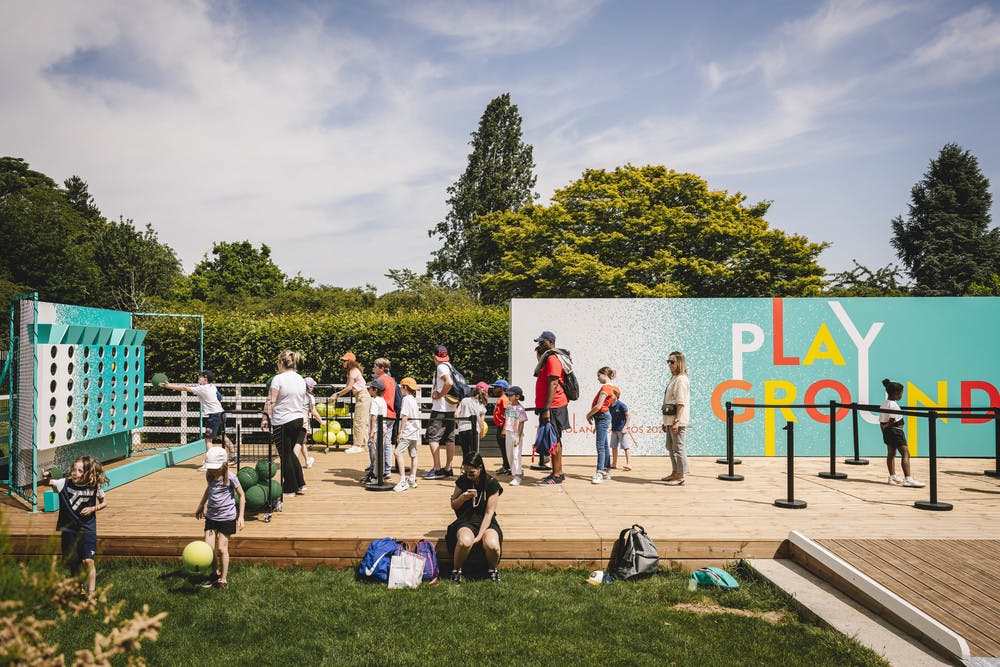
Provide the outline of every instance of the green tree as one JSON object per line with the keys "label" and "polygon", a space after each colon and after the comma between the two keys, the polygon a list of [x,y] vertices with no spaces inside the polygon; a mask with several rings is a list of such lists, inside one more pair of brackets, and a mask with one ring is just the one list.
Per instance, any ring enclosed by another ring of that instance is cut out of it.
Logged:
{"label": "green tree", "polygon": [[94,198],[90,195],[88,183],[78,176],[75,175],[64,181],[68,201],[71,206],[89,220],[96,220],[102,217],[101,212],[94,202]]}
{"label": "green tree", "polygon": [[478,129],[471,134],[471,151],[466,169],[456,182],[447,189],[449,210],[445,218],[429,231],[430,237],[439,236],[443,243],[428,264],[428,273],[444,286],[465,288],[478,295],[480,274],[499,270],[499,249],[491,233],[479,224],[477,217],[494,212],[515,211],[538,197],[532,191],[536,183],[532,146],[522,141],[521,118],[516,105],[510,104],[510,93],[505,93],[490,101],[481,118]]}
{"label": "green tree", "polygon": [[913,186],[907,219],[898,216],[892,220],[893,237],[891,243],[914,282],[914,293],[932,296],[963,295],[974,282],[981,285],[990,283],[992,274],[1000,270],[1000,231],[990,228],[992,199],[989,189],[989,180],[981,173],[976,157],[956,144],[950,143],[942,148],[937,158],[932,160],[924,178]]}
{"label": "green tree", "polygon": [[806,238],[771,229],[764,218],[770,202],[745,205],[745,195],[709,190],[704,179],[658,166],[625,166],[611,171],[588,169],[578,181],[555,193],[551,207],[529,206],[516,213],[498,213],[480,218],[482,226],[490,231],[501,252],[500,268],[483,276],[484,301],[498,302],[512,297],[713,297],[804,296],[818,294],[824,270],[815,260],[826,244],[809,242]]}
{"label": "green tree", "polygon": [[210,260],[206,254],[191,274],[191,297],[207,301],[227,302],[232,297],[244,298],[249,297],[265,298],[274,296],[285,289],[288,278],[272,260],[270,247],[262,243],[258,250],[249,241],[213,243]]}
{"label": "green tree", "polygon": [[102,225],[98,232],[93,255],[94,260],[103,270],[103,302],[107,307],[134,312],[147,309],[149,298],[166,296],[175,280],[182,276],[182,267],[172,248],[159,242],[157,234],[148,223],[144,231],[137,230],[132,220],[121,219],[117,222],[109,221]]}
{"label": "green tree", "polygon": [[902,283],[901,268],[893,264],[873,270],[852,260],[854,265],[853,269],[830,275],[827,280],[827,284],[824,294],[841,297],[869,297],[882,296],[887,297],[904,296],[909,293],[907,286]]}

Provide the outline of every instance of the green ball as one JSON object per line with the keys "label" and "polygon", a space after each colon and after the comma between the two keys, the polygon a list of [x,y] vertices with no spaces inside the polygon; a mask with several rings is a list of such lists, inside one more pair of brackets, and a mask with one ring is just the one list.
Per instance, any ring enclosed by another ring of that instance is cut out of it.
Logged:
{"label": "green ball", "polygon": [[278,464],[262,459],[257,462],[255,467],[258,477],[259,482],[272,478],[278,472]]}
{"label": "green ball", "polygon": [[237,474],[237,477],[244,492],[251,487],[257,484],[259,480],[257,472],[255,468],[247,466],[240,469]]}
{"label": "green ball", "polygon": [[265,487],[258,484],[245,489],[246,500],[246,504],[249,509],[255,510],[263,508],[267,502],[267,495]]}
{"label": "green ball", "polygon": [[158,372],[153,374],[151,378],[151,384],[155,387],[159,387],[160,384],[167,383],[168,379],[166,373]]}
{"label": "green ball", "polygon": [[271,492],[271,500],[281,500],[283,492],[282,484],[277,480],[272,479],[270,482]]}
{"label": "green ball", "polygon": [[193,574],[207,574],[211,569],[214,559],[214,555],[212,547],[204,541],[197,540],[190,543],[185,547],[182,553],[182,563],[185,570]]}

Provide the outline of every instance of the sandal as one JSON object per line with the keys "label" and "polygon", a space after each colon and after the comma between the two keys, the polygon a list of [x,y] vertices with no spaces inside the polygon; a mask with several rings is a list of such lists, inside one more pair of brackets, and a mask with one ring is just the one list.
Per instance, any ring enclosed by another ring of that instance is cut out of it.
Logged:
{"label": "sandal", "polygon": [[666,485],[675,486],[679,486],[684,484],[684,478],[674,478],[666,481]]}
{"label": "sandal", "polygon": [[625,471],[630,471],[632,470],[631,466],[626,465],[621,468]]}

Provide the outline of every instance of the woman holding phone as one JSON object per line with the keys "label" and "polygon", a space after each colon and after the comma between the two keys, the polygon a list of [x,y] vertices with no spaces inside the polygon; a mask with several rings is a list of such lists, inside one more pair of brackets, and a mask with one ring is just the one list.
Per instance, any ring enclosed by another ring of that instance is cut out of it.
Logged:
{"label": "woman holding phone", "polygon": [[501,579],[497,567],[501,557],[503,534],[495,516],[499,497],[504,491],[496,479],[487,473],[482,456],[477,452],[469,452],[463,456],[462,473],[455,481],[455,487],[449,503],[458,518],[447,527],[446,542],[453,556],[452,583],[462,583],[462,567],[474,546],[481,543],[488,565],[488,578],[496,583]]}

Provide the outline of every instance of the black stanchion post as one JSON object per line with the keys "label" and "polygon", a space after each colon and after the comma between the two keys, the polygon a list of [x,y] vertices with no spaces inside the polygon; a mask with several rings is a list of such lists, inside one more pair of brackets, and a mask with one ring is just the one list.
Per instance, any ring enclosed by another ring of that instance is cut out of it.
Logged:
{"label": "black stanchion post", "polygon": [[983,471],[985,475],[993,477],[1000,477],[1000,408],[993,408],[993,416],[995,428],[995,465],[993,470],[989,470]]}
{"label": "black stanchion post", "polygon": [[728,474],[719,474],[718,479],[726,481],[742,481],[745,477],[734,473],[734,413],[731,402],[726,402],[726,438],[728,469]]}
{"label": "black stanchion post", "polygon": [[936,511],[946,511],[954,509],[951,503],[938,502],[937,495],[937,477],[936,426],[937,412],[933,410],[929,412],[929,443],[930,477],[929,481],[930,493],[930,501],[915,501],[914,506],[920,509]]}
{"label": "black stanchion post", "polygon": [[375,479],[365,485],[366,489],[372,491],[387,491],[392,489],[393,485],[389,482],[385,481],[384,423],[385,416],[379,415],[377,419],[377,425],[375,443],[375,475]]}
{"label": "black stanchion post", "polygon": [[474,453],[480,453],[480,432],[479,428],[478,417],[474,415],[469,417],[470,424],[473,432]]}
{"label": "black stanchion post", "polygon": [[[723,458],[717,458],[715,463],[729,465],[729,476],[733,476],[733,471],[732,466],[743,463],[740,459],[734,459],[734,455],[733,451],[729,446],[732,441],[732,401],[727,401],[725,405],[727,416],[727,456]],[[724,479],[723,474],[718,477]],[[729,480],[733,482],[738,480]]]}
{"label": "black stanchion post", "polygon": [[844,460],[844,464],[855,465],[869,465],[869,460],[860,458],[859,437],[859,423],[857,403],[851,402],[850,409],[852,414],[853,436],[853,448],[854,454],[853,458],[848,458]]}
{"label": "black stanchion post", "polygon": [[847,478],[847,473],[840,473],[836,471],[836,413],[837,405],[836,401],[831,400],[829,404],[830,418],[830,468],[828,472],[821,472],[817,475],[825,479],[843,479]]}
{"label": "black stanchion post", "polygon": [[794,499],[794,439],[793,435],[794,427],[794,422],[788,422],[783,429],[787,431],[786,462],[787,498],[783,499],[776,499],[773,504],[778,507],[793,509],[801,509],[807,506],[806,501]]}

